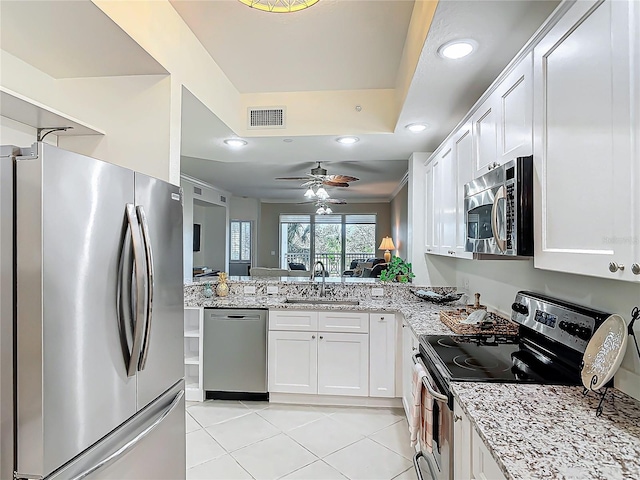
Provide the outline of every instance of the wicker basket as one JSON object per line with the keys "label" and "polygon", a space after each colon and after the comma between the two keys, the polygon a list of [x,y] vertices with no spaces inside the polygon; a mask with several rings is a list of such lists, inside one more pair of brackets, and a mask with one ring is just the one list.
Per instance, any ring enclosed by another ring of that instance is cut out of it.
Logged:
{"label": "wicker basket", "polygon": [[518,325],[510,320],[491,312],[488,313],[486,318],[494,321],[495,324],[487,328],[481,327],[477,325],[471,325],[460,323],[461,320],[466,319],[468,315],[464,309],[459,310],[444,310],[440,311],[440,320],[453,331],[458,334],[468,334],[507,335],[518,335]]}

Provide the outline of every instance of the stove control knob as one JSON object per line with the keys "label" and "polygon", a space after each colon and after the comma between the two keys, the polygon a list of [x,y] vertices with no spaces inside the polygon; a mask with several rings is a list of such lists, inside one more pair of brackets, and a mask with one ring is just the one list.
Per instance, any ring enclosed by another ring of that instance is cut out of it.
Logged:
{"label": "stove control knob", "polygon": [[529,313],[527,306],[516,302],[515,301],[512,305],[512,309],[517,313],[521,314],[526,315]]}
{"label": "stove control knob", "polygon": [[581,339],[585,340],[589,340],[591,337],[591,329],[587,327],[578,327],[577,329],[576,336]]}

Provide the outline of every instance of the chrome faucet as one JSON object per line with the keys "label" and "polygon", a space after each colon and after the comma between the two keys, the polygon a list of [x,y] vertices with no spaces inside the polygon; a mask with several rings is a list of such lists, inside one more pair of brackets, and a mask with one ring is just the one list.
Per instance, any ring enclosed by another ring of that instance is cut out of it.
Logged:
{"label": "chrome faucet", "polygon": [[316,272],[316,268],[315,268],[319,263],[322,268],[321,272],[322,276],[322,280],[319,297],[323,297],[326,296],[325,286],[326,284],[326,272],[325,267],[322,261],[319,260],[314,263],[312,270],[311,279],[313,282],[315,279]]}

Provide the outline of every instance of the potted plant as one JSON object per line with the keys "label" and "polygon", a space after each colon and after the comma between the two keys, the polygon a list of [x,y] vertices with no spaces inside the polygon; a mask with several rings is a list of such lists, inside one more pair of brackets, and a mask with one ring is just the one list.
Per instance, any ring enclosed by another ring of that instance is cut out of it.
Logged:
{"label": "potted plant", "polygon": [[388,265],[387,269],[381,272],[380,277],[380,281],[396,281],[402,283],[407,283],[409,279],[415,277],[411,270],[412,266],[411,263],[407,262],[400,257],[392,257],[391,261]]}

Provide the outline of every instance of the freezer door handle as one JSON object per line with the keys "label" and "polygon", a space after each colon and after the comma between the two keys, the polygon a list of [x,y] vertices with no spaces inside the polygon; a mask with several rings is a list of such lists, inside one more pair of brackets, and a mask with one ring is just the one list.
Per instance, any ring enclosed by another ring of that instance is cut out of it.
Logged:
{"label": "freezer door handle", "polygon": [[128,229],[131,234],[131,242],[133,246],[135,289],[135,299],[132,305],[132,309],[134,312],[134,329],[133,342],[127,368],[127,374],[130,378],[135,375],[140,357],[144,324],[144,319],[146,311],[146,302],[142,302],[145,297],[145,281],[144,272],[145,268],[142,249],[142,242],[138,222],[133,204],[126,204],[126,213],[128,224]]}
{"label": "freezer door handle", "polygon": [[94,465],[73,478],[72,480],[80,480],[85,478],[102,468],[103,468],[112,463],[130,451],[141,441],[163,422],[163,420],[173,412],[178,406],[185,392],[182,389],[175,397],[171,403],[154,422],[141,432],[134,438],[125,444],[117,450]]}
{"label": "freezer door handle", "polygon": [[136,207],[139,222],[141,225],[144,244],[147,269],[147,276],[146,280],[147,290],[146,323],[143,346],[138,368],[140,371],[144,370],[148,356],[152,323],[154,286],[154,263],[147,218],[142,205]]}

